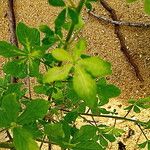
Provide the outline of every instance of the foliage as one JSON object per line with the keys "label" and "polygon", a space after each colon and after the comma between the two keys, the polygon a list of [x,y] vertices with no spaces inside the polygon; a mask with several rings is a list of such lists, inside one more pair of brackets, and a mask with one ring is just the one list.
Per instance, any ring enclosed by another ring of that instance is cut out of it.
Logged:
{"label": "foliage", "polygon": [[[106,126],[104,122],[99,124],[94,120],[94,116],[118,119],[122,119],[133,122],[137,125],[147,130],[150,129],[150,122],[144,122],[130,118],[122,117],[118,116],[115,110],[113,112],[106,110],[103,106],[108,103],[110,98],[116,97],[120,95],[121,91],[119,88],[112,84],[107,83],[106,76],[110,75],[112,72],[110,63],[97,56],[91,56],[86,54],[87,45],[86,40],[82,38],[75,41],[77,33],[84,27],[84,22],[80,14],[84,6],[88,9],[92,9],[92,3],[97,0],[80,0],[78,4],[76,4],[71,0],[67,3],[63,0],[48,0],[49,4],[53,6],[62,8],[54,23],[55,26],[53,30],[46,25],[41,25],[38,29],[29,27],[22,22],[18,23],[16,31],[18,40],[22,46],[19,48],[5,41],[0,41],[0,55],[10,60],[3,66],[3,70],[5,73],[5,77],[0,79],[0,128],[1,128],[11,133],[12,139],[5,143],[5,148],[12,148],[18,150],[38,150],[39,148],[36,141],[43,143],[45,142],[50,144],[59,145],[62,149],[75,150],[104,150],[108,148],[109,143],[117,140],[124,132],[122,129],[119,129],[114,126]],[[150,97],[138,100],[129,100],[130,105],[124,110],[133,111],[139,114],[142,109],[149,109]],[[35,99],[32,96],[30,82],[31,77],[37,79],[38,85],[33,86],[34,92],[38,94]],[[21,79],[28,79],[29,84],[28,88],[21,80],[17,83],[12,83],[11,80],[12,76]],[[77,129],[76,121],[82,118],[88,123]],[[150,147],[150,142],[148,137],[145,142],[139,145],[139,148]],[[93,121],[86,119],[86,115],[92,117]],[[41,33],[45,35],[41,40]],[[146,11],[148,12],[149,8],[145,7]],[[42,73],[40,68],[44,66]],[[0,147],[2,147],[3,143],[0,143]]]}

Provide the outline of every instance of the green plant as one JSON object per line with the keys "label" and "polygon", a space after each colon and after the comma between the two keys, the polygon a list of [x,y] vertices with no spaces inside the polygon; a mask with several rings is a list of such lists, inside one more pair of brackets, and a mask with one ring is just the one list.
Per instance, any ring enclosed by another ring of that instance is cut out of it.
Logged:
{"label": "green plant", "polygon": [[[62,7],[62,10],[59,14],[54,22],[55,26],[54,30],[50,29],[47,25],[40,26],[40,30],[45,36],[41,41],[39,29],[30,28],[23,23],[19,23],[16,31],[18,40],[22,46],[22,50],[4,41],[0,41],[0,55],[6,58],[12,58],[17,57],[17,59],[11,59],[3,66],[3,70],[5,73],[5,77],[0,79],[0,128],[6,131],[10,138],[7,142],[1,142],[0,147],[19,150],[36,150],[40,149],[43,143],[58,145],[63,149],[74,150],[105,150],[110,142],[113,142],[124,133],[124,131],[113,126],[108,126],[96,123],[94,117],[102,117],[118,119],[134,122],[142,131],[146,139],[146,141],[138,146],[141,148],[148,147],[148,150],[150,149],[150,141],[142,129],[150,130],[150,121],[145,122],[126,117],[128,116],[120,117],[115,110],[112,112],[105,109],[104,105],[108,103],[110,98],[119,96],[122,91],[114,85],[108,84],[105,77],[111,74],[111,64],[108,62],[98,57],[85,54],[86,46],[87,45],[85,39],[76,40],[76,36],[84,25],[81,15],[81,10],[85,5],[88,9],[92,9],[91,1],[92,2],[97,0],[80,0],[78,4],[76,4],[71,0],[67,4],[62,0],[49,0],[49,5]],[[125,109],[129,112],[133,111],[139,114],[141,109],[146,109],[150,107],[150,98],[144,98],[139,100],[130,100],[130,106]],[[32,96],[30,81],[31,77],[37,80],[38,84],[33,87],[34,91],[39,96]],[[80,118],[84,119],[88,123],[78,128],[76,126],[76,121]],[[17,83],[10,83],[12,76],[21,80]],[[30,83],[28,87],[21,81],[26,77]],[[91,117],[93,121],[86,119],[87,116]],[[39,148],[36,141],[40,142],[41,144]],[[46,67],[43,69],[38,69],[42,66]],[[66,37],[64,33],[67,33]]]}

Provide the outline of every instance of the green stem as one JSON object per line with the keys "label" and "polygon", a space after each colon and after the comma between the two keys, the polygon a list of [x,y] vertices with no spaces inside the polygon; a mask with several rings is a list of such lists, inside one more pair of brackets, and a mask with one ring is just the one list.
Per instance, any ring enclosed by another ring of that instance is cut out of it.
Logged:
{"label": "green stem", "polygon": [[[72,22],[71,26],[67,35],[64,47],[64,49],[67,49],[68,42],[69,42],[73,33],[75,25],[76,24]],[[79,16],[80,14],[82,9],[85,2],[85,0],[80,0],[80,1],[77,8],[76,9],[76,10]]]}

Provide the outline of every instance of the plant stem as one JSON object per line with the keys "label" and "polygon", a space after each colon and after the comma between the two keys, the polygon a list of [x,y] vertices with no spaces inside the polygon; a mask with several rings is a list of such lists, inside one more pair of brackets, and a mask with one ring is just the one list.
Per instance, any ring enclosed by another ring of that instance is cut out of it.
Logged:
{"label": "plant stem", "polygon": [[[79,113],[79,115],[91,116],[96,117],[109,118],[113,118],[119,120],[123,120],[133,122],[137,124],[139,124],[143,123],[143,122],[133,119],[123,117],[119,116],[105,115],[100,114],[100,115],[93,114],[83,113]],[[62,111],[67,112],[71,112],[69,110],[59,109]]]}
{"label": "plant stem", "polygon": [[[73,33],[75,25],[76,24],[72,22],[71,26],[67,35],[64,47],[64,49],[67,49],[68,42],[69,42]],[[78,16],[79,16],[83,7],[85,0],[80,0],[80,1],[77,8],[76,9],[76,10],[78,14]]]}
{"label": "plant stem", "polygon": [[148,138],[139,124],[137,122],[137,125],[141,131],[147,141],[150,140]]}

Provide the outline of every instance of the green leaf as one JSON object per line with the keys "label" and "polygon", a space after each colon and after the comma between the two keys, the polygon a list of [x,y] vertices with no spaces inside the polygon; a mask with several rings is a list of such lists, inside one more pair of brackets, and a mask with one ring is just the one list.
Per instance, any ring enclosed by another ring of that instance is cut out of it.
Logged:
{"label": "green leaf", "polygon": [[55,30],[61,28],[65,22],[66,16],[66,9],[63,9],[57,17],[55,21]]}
{"label": "green leaf", "polygon": [[80,101],[81,99],[77,94],[74,89],[73,86],[72,82],[69,82],[66,89],[66,93],[65,93],[68,100],[69,98],[70,102],[71,100],[73,104],[74,104]]}
{"label": "green leaf", "polygon": [[21,44],[29,51],[33,48],[32,47],[36,46],[40,46],[40,35],[39,31],[35,28],[31,28],[25,25],[24,23],[20,22],[17,27],[17,33],[16,31],[18,39]]}
{"label": "green leaf", "polygon": [[85,40],[84,39],[80,39],[75,46],[75,48],[73,50],[73,56],[75,61],[80,58],[81,54],[86,50],[87,45]]}
{"label": "green leaf", "polygon": [[104,76],[108,75],[112,73],[111,68],[111,64],[108,62],[101,59],[97,57],[91,57],[89,58],[83,59],[79,61],[79,64],[83,67],[90,73],[95,77]]}
{"label": "green leaf", "polygon": [[150,0],[145,0],[144,3],[144,8],[146,13],[150,15]]}
{"label": "green leaf", "polygon": [[110,134],[103,134],[104,137],[111,142],[114,142],[116,139],[114,135]]}
{"label": "green leaf", "polygon": [[57,123],[53,124],[49,124],[44,127],[45,134],[49,137],[49,139],[55,142],[61,143],[63,138],[65,137],[65,133],[64,133],[62,124],[60,123]]}
{"label": "green leaf", "polygon": [[45,116],[47,112],[49,107],[49,103],[47,101],[40,99],[37,99],[33,100],[27,104],[27,106],[23,113],[19,116],[18,121],[19,124],[27,124],[35,121],[39,119],[41,119]]}
{"label": "green leaf", "polygon": [[[140,144],[137,145],[141,148],[145,148],[147,144],[147,141],[144,142]],[[148,150],[149,150],[149,149],[148,148]]]}
{"label": "green leaf", "polygon": [[79,143],[77,142],[87,141],[91,139],[95,139],[94,138],[96,135],[96,131],[97,131],[96,127],[89,125],[84,125],[86,126],[82,126],[79,131],[75,134],[72,140],[73,143]]}
{"label": "green leaf", "polygon": [[141,111],[139,107],[135,105],[133,108],[134,112],[138,113],[142,112]]}
{"label": "green leaf", "polygon": [[31,77],[35,77],[39,75],[39,69],[40,61],[39,60],[29,59],[29,74]]}
{"label": "green leaf", "polygon": [[0,41],[0,55],[2,55],[2,56],[7,58],[19,56],[24,56],[25,54],[25,52],[24,52],[16,47],[16,46],[10,44],[4,41]]}
{"label": "green leaf", "polygon": [[74,150],[103,150],[105,149],[101,147],[97,142],[91,140],[89,141],[85,141],[78,144],[77,144],[75,148],[72,149]]}
{"label": "green leaf", "polygon": [[13,129],[13,140],[16,150],[39,150],[39,148],[37,144],[33,139],[30,133],[28,132],[24,129],[20,127],[17,127]]}
{"label": "green leaf", "polygon": [[74,30],[81,30],[83,27],[85,23],[82,17],[80,15],[78,18],[78,22],[75,26]]}
{"label": "green leaf", "polygon": [[85,4],[86,8],[90,11],[92,10],[92,6],[91,3],[87,2]]}
{"label": "green leaf", "polygon": [[62,7],[66,5],[65,4],[63,0],[48,0],[49,4],[53,6],[58,6]]}
{"label": "green leaf", "polygon": [[11,61],[5,64],[3,68],[4,72],[18,78],[25,78],[27,75],[27,67],[26,63],[22,63],[22,62],[18,60],[14,60],[12,61]]}
{"label": "green leaf", "polygon": [[44,45],[48,45],[49,47],[53,45],[57,40],[54,34],[54,31],[50,29],[47,25],[41,25],[39,28],[41,32],[42,32],[46,35],[45,36],[42,41],[42,42]]}
{"label": "green leaf", "polygon": [[54,67],[48,70],[48,72],[44,75],[43,80],[44,83],[48,83],[61,80],[65,80],[68,76],[69,72],[72,67],[72,64],[67,64],[61,67]]}
{"label": "green leaf", "polygon": [[98,95],[100,99],[100,105],[104,105],[104,104],[108,103],[109,99],[112,98],[119,96],[121,94],[121,90],[119,88],[112,84],[107,84],[105,83],[101,80],[97,82],[99,83],[97,84],[98,88],[97,87],[98,91]]}
{"label": "green leaf", "polygon": [[76,24],[78,23],[78,14],[75,9],[69,7],[68,10],[69,15],[73,23]]}
{"label": "green leaf", "polygon": [[27,130],[32,136],[34,139],[41,138],[42,138],[43,133],[42,132],[40,127],[39,129],[39,124],[35,122],[33,123],[24,125],[23,128]]}
{"label": "green leaf", "polygon": [[72,112],[67,113],[65,117],[64,118],[65,121],[69,123],[75,122],[76,118],[77,120],[78,114],[76,111],[72,111]]}
{"label": "green leaf", "polygon": [[84,69],[76,65],[75,68],[75,73],[73,79],[73,85],[74,89],[79,96],[86,102],[87,106],[92,107],[96,104],[97,101],[96,97],[97,89],[95,81],[93,80],[89,74],[84,71]]}
{"label": "green leaf", "polygon": [[16,95],[14,94],[10,94],[8,95],[3,98],[1,107],[5,109],[8,117],[10,118],[8,119],[12,122],[17,120],[16,119],[18,115],[20,108],[20,107],[16,99]]}
{"label": "green leaf", "polygon": [[42,32],[48,35],[54,35],[54,31],[53,31],[46,25],[41,25],[39,28],[41,32]]}
{"label": "green leaf", "polygon": [[6,127],[10,125],[11,123],[16,121],[17,117],[19,114],[20,107],[16,99],[16,98],[15,94],[8,94],[10,95],[6,95],[2,100],[2,104],[0,108],[0,127]]}
{"label": "green leaf", "polygon": [[7,84],[7,89],[4,94],[6,95],[14,93],[16,94],[16,99],[18,100],[25,94],[26,90],[24,89],[22,89],[22,87],[23,83],[12,83],[8,85]]}
{"label": "green leaf", "polygon": [[104,147],[106,148],[108,145],[108,141],[102,136],[100,136],[99,139],[100,144]]}
{"label": "green leaf", "polygon": [[72,61],[72,57],[71,56],[67,51],[63,49],[57,48],[58,49],[54,49],[52,52],[52,56],[56,59],[60,61]]}

